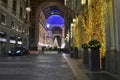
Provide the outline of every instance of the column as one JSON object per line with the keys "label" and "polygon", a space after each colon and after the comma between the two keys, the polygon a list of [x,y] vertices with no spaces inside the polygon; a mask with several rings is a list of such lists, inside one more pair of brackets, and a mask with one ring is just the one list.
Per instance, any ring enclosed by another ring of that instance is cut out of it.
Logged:
{"label": "column", "polygon": [[7,33],[6,40],[7,40],[6,43],[6,49],[5,53],[7,53],[4,55],[9,55],[7,54],[9,50],[10,48],[10,37],[9,33]]}
{"label": "column", "polygon": [[120,51],[120,34],[119,36],[120,32],[120,26],[119,28],[120,24],[120,10],[119,9],[120,5],[118,4],[120,4],[120,0],[113,0],[114,9],[113,7],[114,11],[114,16],[115,30],[115,40],[116,50],[119,51]]}

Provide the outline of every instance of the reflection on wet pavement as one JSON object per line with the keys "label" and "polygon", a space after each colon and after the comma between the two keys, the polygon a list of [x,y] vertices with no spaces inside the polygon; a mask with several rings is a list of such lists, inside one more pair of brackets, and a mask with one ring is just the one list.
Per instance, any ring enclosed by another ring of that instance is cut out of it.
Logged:
{"label": "reflection on wet pavement", "polygon": [[25,80],[76,80],[75,76],[74,75],[66,62],[62,56],[63,55],[37,55],[35,56],[26,56],[10,57],[1,57],[0,60],[0,80],[22,80],[20,79]]}

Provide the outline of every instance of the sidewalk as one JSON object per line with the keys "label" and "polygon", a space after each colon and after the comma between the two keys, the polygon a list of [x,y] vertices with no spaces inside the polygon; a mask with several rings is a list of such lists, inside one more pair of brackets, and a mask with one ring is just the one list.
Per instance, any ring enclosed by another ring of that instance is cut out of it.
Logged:
{"label": "sidewalk", "polygon": [[116,78],[112,76],[107,74],[107,73],[102,71],[94,72],[90,71],[88,65],[85,66],[84,64],[83,66],[82,59],[78,59],[80,58],[76,59],[70,58],[70,55],[67,54],[63,54],[63,56],[67,62],[74,74],[77,79],[78,80],[119,80],[117,79]]}

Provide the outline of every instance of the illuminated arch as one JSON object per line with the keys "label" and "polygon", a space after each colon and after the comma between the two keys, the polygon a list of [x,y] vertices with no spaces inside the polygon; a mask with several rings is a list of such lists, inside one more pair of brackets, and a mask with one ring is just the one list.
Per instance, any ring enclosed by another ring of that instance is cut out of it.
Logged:
{"label": "illuminated arch", "polygon": [[50,15],[52,16],[48,17],[46,23],[47,21],[46,28],[47,29],[51,29],[55,26],[58,26],[62,28],[64,25],[64,18],[59,15]]}

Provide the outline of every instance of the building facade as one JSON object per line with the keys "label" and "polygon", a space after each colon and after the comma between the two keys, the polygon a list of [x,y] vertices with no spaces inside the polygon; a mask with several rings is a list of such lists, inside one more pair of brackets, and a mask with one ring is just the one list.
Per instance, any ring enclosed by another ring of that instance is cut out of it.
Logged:
{"label": "building facade", "polygon": [[7,53],[11,48],[20,46],[29,47],[29,36],[28,38],[29,34],[29,23],[28,19],[26,19],[27,17],[25,16],[29,14],[27,13],[25,8],[26,8],[27,1],[25,0],[0,0],[0,55],[7,55]]}

